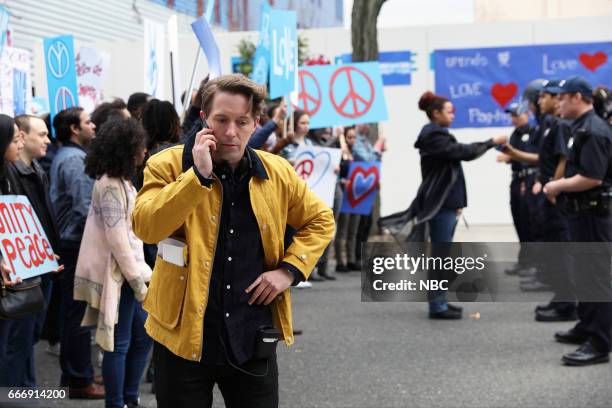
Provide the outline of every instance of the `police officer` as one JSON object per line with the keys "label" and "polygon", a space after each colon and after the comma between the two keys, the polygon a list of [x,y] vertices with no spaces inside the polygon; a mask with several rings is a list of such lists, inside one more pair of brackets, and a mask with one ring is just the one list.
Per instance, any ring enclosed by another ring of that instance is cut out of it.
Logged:
{"label": "police officer", "polygon": [[[510,155],[512,159],[523,162],[526,166],[518,174],[523,180],[526,192],[530,192],[537,179],[539,146],[543,131],[548,125],[541,114],[538,102],[540,93],[547,80],[537,79],[530,82],[526,87],[521,98],[521,103],[529,107],[536,120],[536,125],[530,135],[529,139],[516,148],[510,143],[505,146],[504,153]],[[518,271],[518,275],[525,278],[520,284],[520,289],[524,291],[545,291],[550,289],[546,283],[538,262],[538,253],[533,247],[523,246],[519,255],[520,263],[529,266],[524,270]],[[529,194],[524,195],[528,213],[528,219],[526,229],[526,242],[538,242],[543,241],[539,197]]]}
{"label": "police officer", "polygon": [[[592,86],[582,77],[572,77],[560,82],[560,112],[563,117],[572,120],[571,135],[568,145],[569,152],[565,178],[549,181],[544,187],[544,192],[552,202],[556,202],[560,193],[567,199],[568,218],[572,240],[576,242],[612,242],[611,188],[612,184],[612,131],[609,125],[594,113]],[[612,254],[609,243],[605,248],[597,247],[599,252],[585,257],[584,251],[575,255],[573,264],[578,298],[579,296],[578,312],[579,322],[569,331],[555,333],[555,340],[564,343],[581,344],[576,351],[564,355],[562,361],[568,365],[586,365],[608,362],[611,345],[612,311],[612,289],[610,279],[610,261]]]}
{"label": "police officer", "polygon": [[[570,242],[569,226],[566,216],[559,207],[543,197],[542,186],[550,181],[562,178],[565,173],[567,153],[567,144],[570,138],[571,131],[569,121],[559,118],[559,80],[550,80],[545,84],[539,98],[539,107],[543,116],[542,125],[542,133],[538,158],[538,181],[534,184],[531,194],[539,196],[540,212],[542,219],[542,235],[544,242]],[[556,321],[569,321],[576,320],[576,306],[573,300],[573,289],[572,280],[567,267],[569,261],[565,252],[560,252],[558,256],[548,257],[541,264],[543,271],[543,276],[553,289],[554,297],[548,305],[536,307],[535,321],[551,322]]]}
{"label": "police officer", "polygon": [[[518,238],[521,243],[527,242],[529,238],[528,234],[529,216],[526,198],[526,192],[525,179],[527,166],[524,162],[513,159],[507,154],[501,153],[496,160],[510,164],[512,173],[512,178],[510,186],[510,204],[513,221]],[[509,139],[509,144],[520,150],[526,150],[526,145],[532,137],[535,129],[529,122],[529,118],[528,107],[526,103],[513,103],[504,111],[510,115],[512,123],[515,127]],[[520,251],[517,264],[513,268],[506,271],[507,275],[515,275],[529,266],[525,263],[524,245],[521,245],[521,251]]]}

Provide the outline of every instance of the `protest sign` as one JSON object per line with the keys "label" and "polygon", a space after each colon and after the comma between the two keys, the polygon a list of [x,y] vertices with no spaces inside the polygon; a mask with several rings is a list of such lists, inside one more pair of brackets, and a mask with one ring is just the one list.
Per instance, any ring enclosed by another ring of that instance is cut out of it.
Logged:
{"label": "protest sign", "polygon": [[87,112],[92,112],[103,100],[103,91],[102,87],[110,66],[110,56],[108,53],[99,51],[93,48],[85,47],[80,47],[77,52],[76,61],[76,65],[79,105],[84,108]]}
{"label": "protest sign", "polygon": [[603,85],[608,87],[612,86],[612,42],[597,43],[540,45],[466,49],[438,50],[434,52],[435,87],[436,93],[448,97],[456,109],[456,115],[453,124],[454,128],[479,127],[500,127],[511,126],[510,117],[503,110],[513,101],[517,101],[528,83],[535,79],[565,79],[574,75],[582,76],[594,86]]}
{"label": "protest sign", "polygon": [[149,94],[158,99],[165,99],[165,80],[166,48],[166,26],[147,19],[144,19],[144,92]]}
{"label": "protest sign", "polygon": [[52,124],[53,119],[58,112],[73,106],[79,106],[75,58],[74,54],[73,35],[65,35],[52,38],[44,38],[44,52],[50,110],[50,118]]}
{"label": "protest sign", "polygon": [[26,196],[0,195],[0,247],[3,259],[7,266],[20,278],[24,279],[50,272],[58,268],[58,264],[50,244],[43,228],[31,204]]}
{"label": "protest sign", "polygon": [[270,98],[275,98],[289,95],[291,92],[295,91],[297,70],[297,22],[296,12],[292,11],[284,11],[271,9],[270,15]]}
{"label": "protest sign", "polygon": [[299,67],[298,84],[297,107],[310,114],[310,127],[314,128],[375,122],[386,120],[388,116],[378,62],[366,62],[352,64],[307,66]]}
{"label": "protest sign", "polygon": [[374,201],[379,188],[380,174],[380,162],[352,162],[349,169],[348,182],[345,187],[341,212],[345,213],[367,215],[371,214]]}
{"label": "protest sign", "polygon": [[310,189],[314,192],[332,209],[337,178],[336,169],[339,165],[341,158],[341,149],[301,145],[296,149],[296,153],[294,168],[299,176],[306,181]]}
{"label": "protest sign", "polygon": [[4,47],[0,61],[0,112],[12,116],[31,113],[32,94],[31,73],[31,55],[29,51],[24,50],[11,47]]}

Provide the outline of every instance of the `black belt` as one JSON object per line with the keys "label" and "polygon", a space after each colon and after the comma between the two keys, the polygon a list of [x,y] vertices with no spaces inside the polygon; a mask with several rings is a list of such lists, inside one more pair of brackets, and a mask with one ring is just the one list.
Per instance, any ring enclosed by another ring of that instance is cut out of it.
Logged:
{"label": "black belt", "polygon": [[612,191],[605,191],[598,194],[579,195],[579,196],[568,197],[566,204],[566,209],[575,212],[595,210],[608,211],[612,212]]}
{"label": "black belt", "polygon": [[530,175],[535,174],[539,171],[537,170],[539,169],[531,167],[533,168],[528,168],[516,171],[513,172],[513,178],[516,178],[523,179]]}

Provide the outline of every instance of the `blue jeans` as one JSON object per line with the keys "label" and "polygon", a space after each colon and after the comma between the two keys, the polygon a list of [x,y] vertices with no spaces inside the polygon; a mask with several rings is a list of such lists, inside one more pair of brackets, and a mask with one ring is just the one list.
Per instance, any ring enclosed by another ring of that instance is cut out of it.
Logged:
{"label": "blue jeans", "polygon": [[144,325],[147,315],[140,302],[135,299],[133,291],[127,282],[124,282],[121,292],[118,321],[114,328],[114,352],[104,352],[102,371],[105,389],[105,406],[123,408],[126,403],[136,403],[138,399],[139,385],[145,370],[149,353],[154,343],[145,331]]}
{"label": "blue jeans", "polygon": [[52,282],[49,274],[41,277],[41,287],[45,300],[45,308],[40,312],[16,319],[0,321],[0,387],[36,387],[34,352],[34,346],[38,340],[48,305],[52,286]]}
{"label": "blue jeans", "polygon": [[[455,228],[457,221],[457,210],[455,209],[441,208],[437,214],[429,221],[431,243],[443,243],[452,242]],[[435,313],[446,311],[448,308],[448,304],[446,300],[446,291],[440,290],[429,291],[429,308],[430,312]]]}

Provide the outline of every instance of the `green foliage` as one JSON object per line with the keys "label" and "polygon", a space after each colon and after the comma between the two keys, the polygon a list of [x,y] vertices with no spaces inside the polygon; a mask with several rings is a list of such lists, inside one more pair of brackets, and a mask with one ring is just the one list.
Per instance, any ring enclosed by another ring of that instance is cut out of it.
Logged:
{"label": "green foliage", "polygon": [[[248,76],[252,73],[253,67],[253,59],[256,49],[256,45],[249,39],[242,39],[238,45],[238,50],[240,58],[240,62],[237,67],[238,72]],[[298,33],[298,65],[301,66],[308,58],[308,40]]]}

